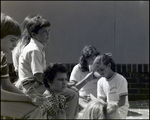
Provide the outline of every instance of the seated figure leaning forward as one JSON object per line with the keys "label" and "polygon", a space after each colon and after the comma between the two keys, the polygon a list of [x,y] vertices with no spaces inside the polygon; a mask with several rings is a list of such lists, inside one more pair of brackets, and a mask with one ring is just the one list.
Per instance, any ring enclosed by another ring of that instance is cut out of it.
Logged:
{"label": "seated figure leaning forward", "polygon": [[67,67],[64,65],[60,63],[52,63],[48,65],[44,72],[43,79],[44,86],[45,86],[47,90],[46,91],[44,94],[46,96],[47,100],[48,101],[43,104],[45,108],[46,107],[47,107],[47,111],[48,119],[66,119],[67,115],[67,109],[68,107],[66,102],[66,98],[62,95],[60,94],[62,93],[66,90],[67,86],[67,80],[68,82],[67,73]]}

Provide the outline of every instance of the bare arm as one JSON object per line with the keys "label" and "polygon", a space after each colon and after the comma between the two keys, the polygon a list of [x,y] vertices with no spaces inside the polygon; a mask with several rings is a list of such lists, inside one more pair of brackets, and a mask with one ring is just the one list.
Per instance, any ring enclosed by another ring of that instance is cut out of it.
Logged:
{"label": "bare arm", "polygon": [[118,107],[120,107],[124,105],[125,104],[125,100],[126,96],[124,95],[122,96],[120,96],[120,98],[118,102]]}
{"label": "bare arm", "polygon": [[38,73],[34,74],[34,75],[37,81],[36,84],[36,86],[40,86],[38,85],[42,84],[43,80],[43,73]]}
{"label": "bare arm", "polygon": [[93,76],[93,72],[89,72],[91,73],[87,74],[85,78],[76,84],[76,88],[79,90],[87,83],[94,79]]}
{"label": "bare arm", "polygon": [[15,86],[11,83],[9,78],[5,78],[7,79],[1,79],[1,85],[2,89],[7,91],[16,93],[21,94],[23,94],[23,92],[22,92]]}

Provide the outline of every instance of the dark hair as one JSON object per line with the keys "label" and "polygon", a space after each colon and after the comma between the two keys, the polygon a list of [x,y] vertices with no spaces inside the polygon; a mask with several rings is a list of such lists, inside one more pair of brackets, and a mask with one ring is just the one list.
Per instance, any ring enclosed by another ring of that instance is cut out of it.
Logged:
{"label": "dark hair", "polygon": [[61,63],[50,63],[44,71],[43,78],[43,82],[46,88],[49,88],[50,87],[48,83],[52,84],[55,77],[58,72],[63,73],[68,73],[68,71],[67,66]]}
{"label": "dark hair", "polygon": [[112,54],[110,53],[105,53],[105,54],[97,56],[94,61],[93,64],[93,68],[97,66],[95,65],[100,65],[102,63],[105,65],[111,64],[111,68],[114,72],[115,70],[115,63],[112,57]]}
{"label": "dark hair", "polygon": [[43,18],[41,17],[43,16],[37,15],[31,19],[30,20],[28,23],[27,28],[29,35],[32,37],[31,33],[33,33],[37,34],[39,30],[43,28],[44,27],[49,27],[51,25],[49,21]]}
{"label": "dark hair", "polygon": [[2,13],[1,16],[1,39],[8,35],[14,35],[20,37],[21,35],[21,29],[19,23],[13,19],[9,16]]}
{"label": "dark hair", "polygon": [[21,41],[24,46],[25,46],[30,42],[30,38],[31,38],[28,32],[27,27],[28,24],[30,20],[34,17],[36,16],[34,15],[28,15],[24,20],[21,25],[22,36],[21,40],[22,39]]}
{"label": "dark hair", "polygon": [[90,45],[86,46],[83,48],[81,55],[82,54],[79,59],[79,64],[81,65],[80,69],[82,70],[80,71],[86,72],[84,71],[89,71],[87,60],[89,58],[93,56],[96,56],[100,54],[100,52],[98,52],[94,46]]}

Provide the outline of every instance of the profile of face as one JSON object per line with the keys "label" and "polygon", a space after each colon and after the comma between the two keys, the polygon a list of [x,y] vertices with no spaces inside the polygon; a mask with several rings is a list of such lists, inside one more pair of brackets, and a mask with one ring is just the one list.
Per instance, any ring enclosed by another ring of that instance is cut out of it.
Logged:
{"label": "profile of face", "polygon": [[14,35],[8,35],[4,37],[1,39],[1,50],[5,52],[6,53],[10,53],[15,47],[19,38],[20,37],[18,37]]}
{"label": "profile of face", "polygon": [[43,28],[39,30],[37,34],[33,33],[34,38],[40,42],[41,43],[45,45],[49,42],[50,34],[50,27],[43,27]]}
{"label": "profile of face", "polygon": [[55,92],[57,93],[61,93],[65,91],[67,87],[67,82],[68,80],[67,73],[62,73],[58,72],[55,77],[52,84],[50,84],[50,88]]}

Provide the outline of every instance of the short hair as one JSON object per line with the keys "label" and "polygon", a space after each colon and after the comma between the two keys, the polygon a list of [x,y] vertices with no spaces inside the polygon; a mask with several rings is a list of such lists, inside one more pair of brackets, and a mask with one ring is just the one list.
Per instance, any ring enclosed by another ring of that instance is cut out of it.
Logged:
{"label": "short hair", "polygon": [[27,28],[29,35],[32,37],[31,33],[33,33],[37,34],[39,30],[43,28],[44,27],[49,27],[51,25],[49,21],[43,18],[41,17],[43,16],[37,15],[31,19],[30,20],[28,23]]}
{"label": "short hair", "polygon": [[21,35],[21,29],[19,23],[15,20],[9,16],[4,14],[3,12],[1,15],[1,39],[8,35],[14,35],[20,37]]}
{"label": "short hair", "polygon": [[61,63],[50,63],[44,71],[43,78],[43,82],[46,88],[49,88],[50,87],[48,83],[52,84],[55,77],[57,73],[66,73],[67,74],[68,73],[68,69],[67,66]]}
{"label": "short hair", "polygon": [[93,68],[94,70],[96,66],[101,64],[102,63],[105,65],[111,64],[111,68],[114,72],[115,71],[115,67],[116,65],[112,57],[112,54],[110,53],[106,53],[102,55],[98,55],[95,59],[93,63]]}
{"label": "short hair", "polygon": [[87,60],[89,58],[93,56],[96,56],[100,54],[99,50],[98,52],[97,50],[94,46],[90,45],[88,45],[84,47],[82,51],[81,55],[79,59],[79,64],[81,65],[80,69],[82,70],[80,71],[86,72],[84,71],[89,71]]}

